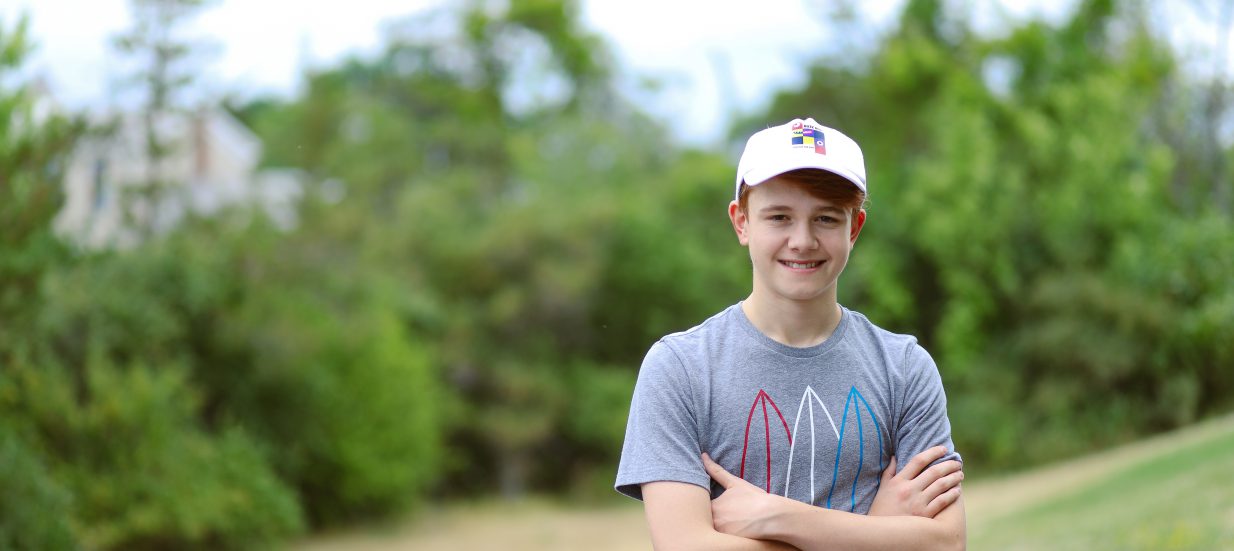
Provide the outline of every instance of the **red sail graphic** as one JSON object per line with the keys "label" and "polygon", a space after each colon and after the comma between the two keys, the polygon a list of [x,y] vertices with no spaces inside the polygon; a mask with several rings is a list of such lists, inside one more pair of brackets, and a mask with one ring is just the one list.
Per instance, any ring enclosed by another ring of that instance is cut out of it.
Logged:
{"label": "red sail graphic", "polygon": [[749,413],[745,429],[741,466],[739,476],[744,479],[744,475],[751,427],[756,409],[761,405],[764,420],[765,436],[766,491],[771,493],[771,475],[772,471],[771,452],[771,441],[769,417],[767,407],[769,403],[775,412],[784,430],[790,446],[792,442],[792,436],[785,419],[773,400],[764,390],[760,389],[757,394]]}

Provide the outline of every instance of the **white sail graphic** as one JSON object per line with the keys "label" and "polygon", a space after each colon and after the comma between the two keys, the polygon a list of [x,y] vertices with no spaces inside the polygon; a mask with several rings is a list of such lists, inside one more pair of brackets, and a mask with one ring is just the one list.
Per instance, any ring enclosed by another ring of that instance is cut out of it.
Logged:
{"label": "white sail graphic", "polygon": [[[807,386],[801,399],[792,431],[792,435],[799,435],[798,430],[803,411],[809,404],[810,442],[810,503],[814,505],[815,487],[815,463],[816,457],[815,434],[815,403],[819,406],[833,429],[838,445],[840,438],[840,433],[828,409],[811,386]],[[795,452],[795,445],[801,439],[798,437],[791,440],[784,490],[784,496],[788,498],[790,489],[792,469]]]}

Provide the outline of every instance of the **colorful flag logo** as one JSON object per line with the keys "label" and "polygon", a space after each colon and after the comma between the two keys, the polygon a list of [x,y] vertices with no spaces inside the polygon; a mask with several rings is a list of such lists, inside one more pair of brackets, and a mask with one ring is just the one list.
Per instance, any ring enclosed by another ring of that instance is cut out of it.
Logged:
{"label": "colorful flag logo", "polygon": [[801,122],[794,122],[791,127],[792,132],[791,137],[791,144],[795,146],[799,145],[807,147],[812,147],[816,153],[826,155],[825,139],[822,129],[806,126]]}

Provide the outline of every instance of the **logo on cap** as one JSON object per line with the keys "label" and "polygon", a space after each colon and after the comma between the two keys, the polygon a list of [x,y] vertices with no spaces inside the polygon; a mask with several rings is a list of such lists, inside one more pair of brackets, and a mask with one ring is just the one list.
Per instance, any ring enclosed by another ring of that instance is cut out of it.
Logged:
{"label": "logo on cap", "polygon": [[826,155],[825,138],[822,130],[811,126],[806,126],[801,122],[794,122],[791,127],[791,145],[796,146],[813,147],[815,153]]}

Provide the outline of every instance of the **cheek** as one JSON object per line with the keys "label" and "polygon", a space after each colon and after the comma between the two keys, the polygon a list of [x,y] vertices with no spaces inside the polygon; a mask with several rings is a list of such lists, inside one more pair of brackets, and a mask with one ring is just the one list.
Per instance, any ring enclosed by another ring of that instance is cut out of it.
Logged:
{"label": "cheek", "polygon": [[852,243],[849,239],[847,234],[843,232],[835,232],[826,236],[824,243],[828,251],[833,255],[846,257],[852,248]]}
{"label": "cheek", "polygon": [[752,251],[757,250],[765,254],[770,254],[782,246],[784,240],[783,235],[779,232],[771,231],[764,228],[755,233],[749,234],[748,243]]}

